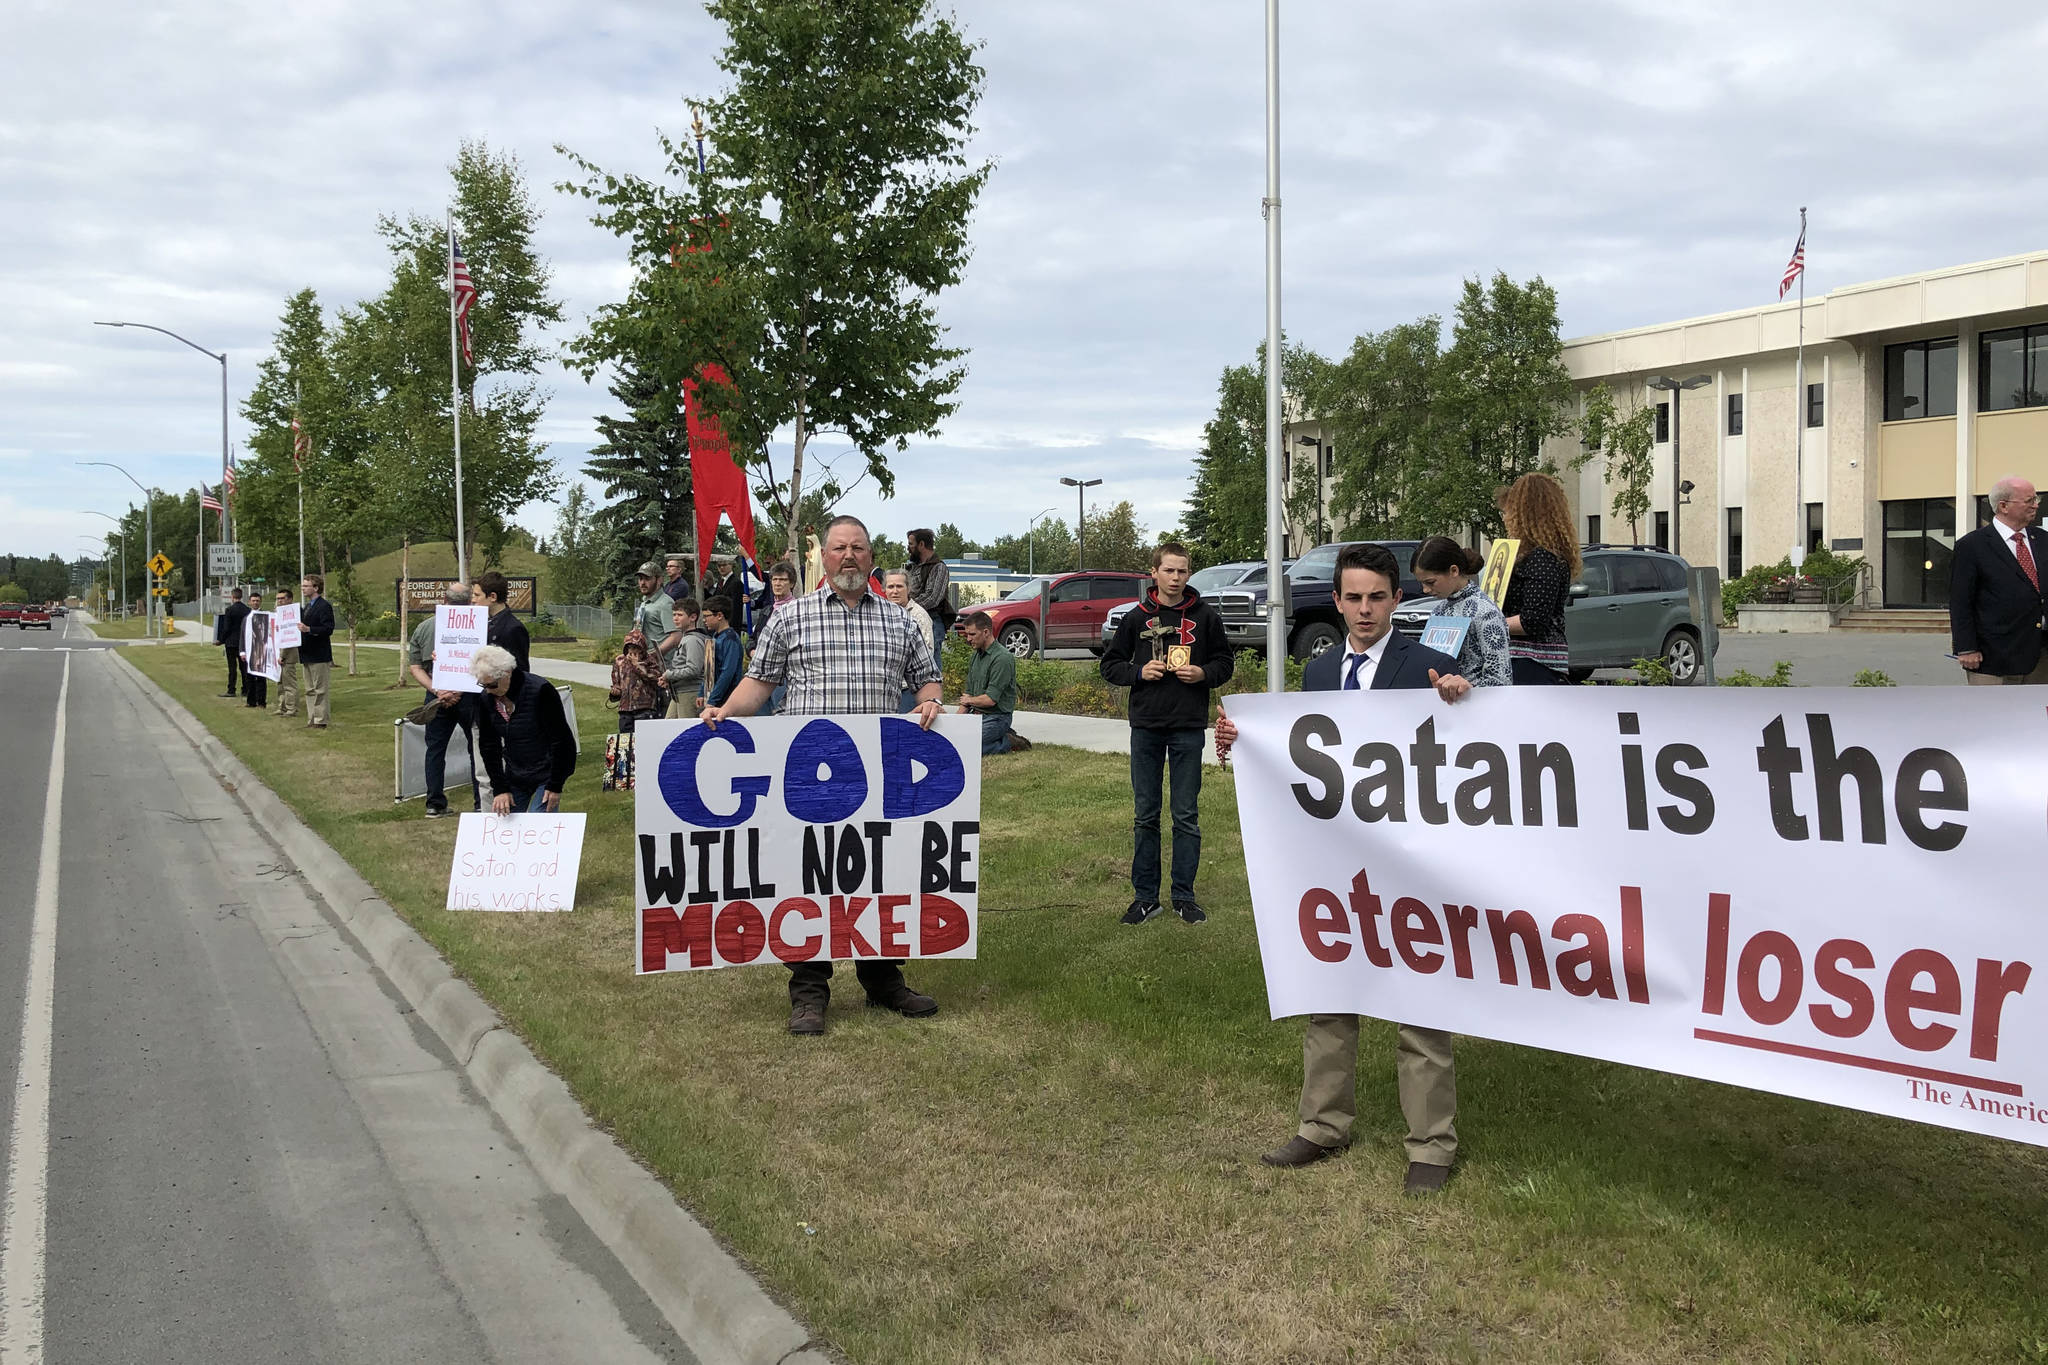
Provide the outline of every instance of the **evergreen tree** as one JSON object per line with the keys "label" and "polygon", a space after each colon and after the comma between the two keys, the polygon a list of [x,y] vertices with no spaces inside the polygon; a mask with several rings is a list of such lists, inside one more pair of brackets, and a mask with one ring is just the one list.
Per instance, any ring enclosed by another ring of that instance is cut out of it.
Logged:
{"label": "evergreen tree", "polygon": [[694,500],[684,415],[673,388],[666,386],[650,368],[630,361],[622,367],[609,388],[627,415],[596,418],[603,441],[591,448],[583,472],[600,486],[607,503],[592,513],[592,523],[606,534],[609,543],[599,587],[613,596],[632,592],[637,565],[668,554],[685,552],[694,534]]}

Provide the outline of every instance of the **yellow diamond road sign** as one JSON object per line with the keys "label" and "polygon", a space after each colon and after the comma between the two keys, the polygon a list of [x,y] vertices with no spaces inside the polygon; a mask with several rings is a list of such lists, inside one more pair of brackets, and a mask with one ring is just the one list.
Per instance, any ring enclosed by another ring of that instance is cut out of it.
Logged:
{"label": "yellow diamond road sign", "polygon": [[161,577],[167,574],[174,566],[165,554],[160,551],[149,561],[149,568],[155,576]]}

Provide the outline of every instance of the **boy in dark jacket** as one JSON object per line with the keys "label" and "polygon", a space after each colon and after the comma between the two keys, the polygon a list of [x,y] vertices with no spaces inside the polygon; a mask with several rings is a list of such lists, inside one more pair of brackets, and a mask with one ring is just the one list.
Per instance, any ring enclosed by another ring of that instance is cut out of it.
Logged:
{"label": "boy in dark jacket", "polygon": [[1175,541],[1156,546],[1151,556],[1153,587],[1125,614],[1100,663],[1101,676],[1112,685],[1129,688],[1131,775],[1135,803],[1134,850],[1131,878],[1134,898],[1120,922],[1136,926],[1160,915],[1161,811],[1165,770],[1170,764],[1173,835],[1170,899],[1174,912],[1190,925],[1207,918],[1193,895],[1200,850],[1198,812],[1204,735],[1207,726],[1210,690],[1230,681],[1235,663],[1218,612],[1187,585],[1192,566],[1189,550]]}

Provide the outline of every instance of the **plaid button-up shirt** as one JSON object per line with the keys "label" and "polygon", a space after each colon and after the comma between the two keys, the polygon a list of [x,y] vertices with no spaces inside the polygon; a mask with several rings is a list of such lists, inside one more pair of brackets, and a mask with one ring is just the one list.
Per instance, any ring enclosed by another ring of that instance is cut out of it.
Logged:
{"label": "plaid button-up shirt", "polygon": [[904,689],[914,690],[941,678],[926,637],[920,634],[907,612],[869,589],[851,609],[828,585],[777,607],[756,643],[748,676],[772,686],[787,686],[780,714],[804,716],[843,714],[896,714]]}

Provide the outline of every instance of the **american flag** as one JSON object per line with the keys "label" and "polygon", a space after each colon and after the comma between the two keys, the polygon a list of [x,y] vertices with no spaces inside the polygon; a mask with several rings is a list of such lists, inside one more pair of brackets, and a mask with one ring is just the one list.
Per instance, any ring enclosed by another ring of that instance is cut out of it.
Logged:
{"label": "american flag", "polygon": [[224,470],[223,491],[226,497],[230,500],[236,495],[236,474],[234,466],[230,462]]}
{"label": "american flag", "polygon": [[461,350],[465,360],[474,366],[470,335],[469,313],[478,295],[457,239],[451,233],[451,272],[453,305],[458,326]]}
{"label": "american flag", "polygon": [[1802,228],[1793,253],[1787,265],[1781,281],[1779,298],[1782,300],[1803,272],[1804,266],[1804,250],[1805,228],[1802,222]]}
{"label": "american flag", "polygon": [[310,452],[310,436],[295,415],[290,423],[293,434],[293,453],[295,469],[302,473],[305,458]]}
{"label": "american flag", "polygon": [[202,484],[199,491],[200,495],[199,505],[202,510],[210,510],[223,513],[224,509],[220,501],[206,485]]}

